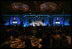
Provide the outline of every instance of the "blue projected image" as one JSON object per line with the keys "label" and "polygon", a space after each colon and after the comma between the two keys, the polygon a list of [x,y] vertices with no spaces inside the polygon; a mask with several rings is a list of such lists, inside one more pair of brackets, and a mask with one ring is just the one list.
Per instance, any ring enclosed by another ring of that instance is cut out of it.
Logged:
{"label": "blue projected image", "polygon": [[23,27],[28,27],[29,23],[28,20],[25,20],[23,23]]}
{"label": "blue projected image", "polygon": [[5,21],[4,25],[9,25],[9,17],[4,17],[4,23]]}
{"label": "blue projected image", "polygon": [[49,18],[46,18],[44,22],[44,26],[47,26],[47,24],[50,26]]}
{"label": "blue projected image", "polygon": [[65,17],[64,25],[67,26],[71,25],[69,24],[70,18],[71,17]]}
{"label": "blue projected image", "polygon": [[20,23],[20,17],[15,17],[15,22],[14,21],[14,17],[11,17],[10,20],[10,24],[13,25],[14,25],[13,22],[15,23],[16,21],[17,25],[21,24]]}
{"label": "blue projected image", "polygon": [[[65,24],[64,23],[64,17],[60,17],[54,17],[53,22],[54,27],[56,24],[57,23],[59,23],[61,25]],[[58,22],[55,21],[57,21],[57,18],[58,18]]]}
{"label": "blue projected image", "polygon": [[5,25],[9,25],[9,22],[8,22],[6,23],[5,24]]}
{"label": "blue projected image", "polygon": [[23,27],[27,27],[29,25],[26,23],[24,23]]}

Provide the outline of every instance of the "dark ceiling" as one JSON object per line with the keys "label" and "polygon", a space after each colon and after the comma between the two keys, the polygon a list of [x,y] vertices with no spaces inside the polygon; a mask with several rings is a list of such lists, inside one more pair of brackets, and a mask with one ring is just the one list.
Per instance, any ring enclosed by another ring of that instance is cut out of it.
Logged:
{"label": "dark ceiling", "polygon": [[[28,5],[29,5],[30,8],[29,11],[26,12],[22,11],[15,11],[10,8],[11,7],[11,3],[15,2],[13,1],[1,1],[1,14],[30,14],[28,13],[37,14],[62,14],[62,13],[66,14],[70,14],[71,12],[71,1],[15,1],[18,2],[22,2]],[[58,9],[58,10],[51,12],[46,11],[44,12],[40,11],[39,6],[41,4],[46,2],[54,2],[59,6]]]}

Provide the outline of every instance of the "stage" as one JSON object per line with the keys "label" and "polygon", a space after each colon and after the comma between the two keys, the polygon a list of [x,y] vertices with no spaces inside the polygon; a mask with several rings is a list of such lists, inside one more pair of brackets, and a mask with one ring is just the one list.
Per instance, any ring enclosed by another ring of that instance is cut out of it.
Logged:
{"label": "stage", "polygon": [[[62,25],[63,26],[64,25],[69,26],[70,24],[69,25],[70,17],[72,15],[68,14],[64,14],[66,15],[2,15],[4,18],[5,25],[15,25],[19,26],[22,25],[24,27],[33,26],[37,25],[35,26],[41,26],[39,25],[44,26],[48,26],[46,25],[50,26],[54,26],[57,25],[58,26]],[[57,21],[57,19],[58,19],[58,20]]]}

